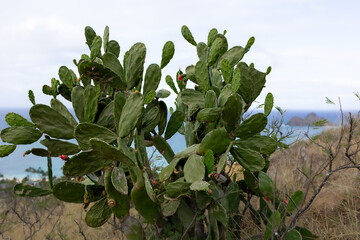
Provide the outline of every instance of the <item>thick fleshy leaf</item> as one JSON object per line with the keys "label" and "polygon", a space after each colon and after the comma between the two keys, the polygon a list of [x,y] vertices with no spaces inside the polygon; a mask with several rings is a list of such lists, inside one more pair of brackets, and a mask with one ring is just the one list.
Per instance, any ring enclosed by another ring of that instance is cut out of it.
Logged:
{"label": "thick fleshy leaf", "polygon": [[79,122],[85,122],[85,113],[84,115],[85,110],[84,93],[85,91],[83,87],[77,86],[73,88],[71,92],[71,99],[73,108],[77,118],[78,118]]}
{"label": "thick fleshy leaf", "polygon": [[8,113],[7,113],[5,117],[5,120],[9,126],[24,126],[35,127],[35,125],[20,115],[16,113],[12,112]]}
{"label": "thick fleshy leaf", "polygon": [[124,71],[122,66],[120,62],[117,57],[113,54],[111,53],[107,53],[103,55],[103,63],[105,67],[109,69],[119,77],[118,81],[122,82],[121,83],[121,85],[125,85],[124,78]]}
{"label": "thick fleshy leaf", "polygon": [[210,85],[209,72],[208,67],[205,62],[199,60],[195,66],[195,75],[197,82],[201,88],[202,89],[206,92],[207,91],[210,89]]}
{"label": "thick fleshy leaf", "polygon": [[169,164],[173,159],[174,155],[175,155],[170,145],[169,144],[162,136],[158,135],[154,135],[152,138],[152,141],[157,150],[162,154]]}
{"label": "thick fleshy leaf", "polygon": [[182,125],[183,122],[185,118],[185,114],[183,112],[179,111],[175,111],[170,117],[165,133],[165,138],[166,140],[172,137],[179,129]]}
{"label": "thick fleshy leaf", "polygon": [[127,166],[132,166],[135,164],[131,158],[131,157],[125,154],[121,149],[121,148],[117,149],[104,141],[97,138],[93,138],[91,139],[90,140],[90,145],[93,150],[93,152],[97,154],[98,156],[102,158],[107,159],[107,161],[118,161],[126,165]]}
{"label": "thick fleshy leaf", "polygon": [[40,104],[37,104],[32,107],[29,112],[31,120],[35,123],[37,127],[44,132],[55,138],[71,139],[75,136],[73,136],[74,130],[74,126],[61,114],[55,110],[48,106]]}
{"label": "thick fleshy leaf", "polygon": [[119,122],[119,134],[120,138],[122,138],[130,134],[130,133],[135,127],[143,111],[143,100],[142,95],[137,93],[133,93],[127,98],[124,106],[122,109],[121,116]]}
{"label": "thick fleshy leaf", "polygon": [[260,133],[266,126],[268,121],[267,116],[262,113],[257,113],[248,118],[244,121],[235,129],[234,134],[237,137],[244,138],[248,138],[255,135],[256,134]]}
{"label": "thick fleshy leaf", "polygon": [[228,83],[230,83],[231,79],[232,71],[231,66],[228,60],[226,59],[224,59],[221,63],[221,72],[225,82]]}
{"label": "thick fleshy leaf", "polygon": [[156,97],[159,98],[168,98],[166,97],[170,96],[171,92],[165,89],[159,89],[156,93]]}
{"label": "thick fleshy leaf", "polygon": [[99,227],[103,225],[111,215],[112,213],[111,209],[108,205],[107,202],[107,198],[103,198],[103,199],[95,203],[86,214],[85,221],[88,226],[93,227]]}
{"label": "thick fleshy leaf", "polygon": [[301,235],[298,231],[294,229],[295,230],[293,230],[286,234],[285,239],[286,240],[303,240],[302,236]]}
{"label": "thick fleshy leaf", "polygon": [[91,151],[87,152],[82,152],[76,155],[75,155],[65,162],[64,166],[63,167],[63,174],[66,176],[73,177],[82,176],[99,170],[106,166],[110,165],[112,163],[112,159],[107,159],[100,156],[96,153],[94,151]]}
{"label": "thick fleshy leaf", "polygon": [[85,185],[80,183],[73,182],[67,181],[63,181],[65,182],[61,182],[54,185],[53,192],[54,196],[58,199],[65,202],[79,203],[83,203],[84,202],[85,190]]}
{"label": "thick fleshy leaf", "polygon": [[242,104],[241,99],[239,95],[235,93],[228,98],[223,108],[222,114],[223,124],[227,131],[231,131],[236,127],[240,120],[242,113]]}
{"label": "thick fleshy leaf", "polygon": [[104,127],[95,124],[87,123],[80,123],[75,129],[74,135],[82,150],[86,150],[90,149],[90,147],[89,143],[90,139],[96,136],[96,138],[100,139],[108,143],[111,143],[117,140],[117,136],[115,133],[108,129]]}
{"label": "thick fleshy leaf", "polygon": [[159,179],[161,182],[167,180],[171,175],[175,169],[175,168],[177,164],[181,159],[182,158],[175,158],[164,168],[163,168],[159,175]]}
{"label": "thick fleshy leaf", "polygon": [[222,110],[222,108],[205,108],[201,110],[200,110],[196,116],[196,120],[200,122],[216,122],[219,118],[221,114]]}
{"label": "thick fleshy leaf", "polygon": [[146,48],[144,44],[142,43],[137,43],[132,46],[128,52],[127,57],[125,63],[124,61],[125,68],[127,89],[131,89],[136,86],[141,78],[143,71],[144,64],[146,53]]}
{"label": "thick fleshy leaf", "polygon": [[244,48],[240,46],[234,46],[222,55],[217,61],[215,65],[218,70],[221,66],[221,63],[226,59],[230,64],[231,67],[233,67],[238,64],[238,62],[242,59],[246,52]]}
{"label": "thick fleshy leaf", "polygon": [[204,62],[205,63],[207,62],[208,54],[208,46],[203,42],[201,42],[197,44],[197,54],[200,60]]}
{"label": "thick fleshy leaf", "polygon": [[180,204],[180,200],[172,200],[170,201],[166,201],[163,203],[161,205],[162,214],[166,217],[167,217],[171,216],[175,214]]}
{"label": "thick fleshy leaf", "polygon": [[150,64],[147,69],[145,75],[143,90],[143,95],[146,96],[151,90],[155,90],[156,91],[159,85],[161,78],[161,71],[160,67],[156,64]]}
{"label": "thick fleshy leaf", "polygon": [[299,207],[302,202],[304,193],[303,195],[303,193],[300,189],[292,194],[291,199],[288,200],[287,210],[291,213],[292,212]]}
{"label": "thick fleshy leaf", "polygon": [[183,25],[181,31],[182,35],[185,39],[186,40],[191,44],[195,46],[197,46],[197,45],[196,41],[195,41],[193,36],[190,30],[189,29],[186,25]]}
{"label": "thick fleshy leaf", "polygon": [[73,84],[76,82],[77,78],[74,72],[70,69],[69,69],[65,66],[61,66],[59,69],[58,74],[60,78],[61,81],[70,89],[74,88],[73,87]]}
{"label": "thick fleshy leaf", "polygon": [[170,61],[174,55],[175,50],[174,43],[171,41],[167,41],[164,46],[162,52],[161,69],[163,69]]}
{"label": "thick fleshy leaf", "polygon": [[87,85],[89,86],[86,86],[84,94],[84,104],[85,102],[84,111],[84,120],[89,123],[93,123],[98,109],[98,98],[97,87],[91,85]]}
{"label": "thick fleshy leaf", "polygon": [[200,154],[204,154],[208,149],[212,150],[214,154],[222,154],[227,149],[229,145],[232,140],[229,135],[225,128],[216,128],[208,133],[203,139],[200,144],[199,151]]}
{"label": "thick fleshy leaf", "polygon": [[92,42],[91,47],[91,52],[90,56],[91,60],[95,60],[96,57],[100,54],[102,43],[102,38],[100,36],[96,36]]}
{"label": "thick fleshy leaf", "polygon": [[106,105],[106,106],[101,113],[98,119],[96,124],[107,128],[109,129],[113,129],[115,130],[114,110],[114,103],[113,101]]}
{"label": "thick fleshy leaf", "polygon": [[108,43],[108,51],[106,52],[114,54],[118,59],[120,52],[120,46],[117,41],[113,40],[110,40]]}
{"label": "thick fleshy leaf", "polygon": [[50,103],[52,108],[54,109],[61,114],[68,120],[71,125],[75,127],[78,123],[63,103],[62,103],[57,99],[53,98]]}
{"label": "thick fleshy leaf", "polygon": [[214,171],[214,163],[215,165],[214,159],[214,155],[211,149],[209,149],[205,152],[204,159],[204,164],[206,168],[206,176],[209,176],[207,175]]}
{"label": "thick fleshy leaf", "polygon": [[181,195],[185,195],[190,194],[190,187],[191,183],[187,182],[175,181],[177,182],[172,182],[167,185],[166,187],[166,191],[169,196],[173,198],[176,198],[180,196]]}
{"label": "thick fleshy leaf", "polygon": [[272,200],[274,194],[275,188],[274,182],[272,180],[267,174],[261,171],[260,173],[259,171],[259,189],[262,194],[271,200]]}
{"label": "thick fleshy leaf", "polygon": [[114,167],[112,171],[111,178],[112,183],[116,190],[120,192],[122,194],[128,194],[128,188],[126,176],[124,170],[120,167]]}
{"label": "thick fleshy leaf", "polygon": [[44,196],[48,195],[52,193],[52,191],[44,189],[29,185],[21,183],[20,184],[16,184],[14,187],[14,194],[25,197],[37,197]]}
{"label": "thick fleshy leaf", "polygon": [[214,40],[211,45],[209,53],[208,64],[210,66],[214,64],[218,58],[226,52],[228,48],[228,45],[227,40],[224,35],[220,34],[219,34],[215,36]]}
{"label": "thick fleshy leaf", "polygon": [[268,93],[265,100],[264,113],[267,117],[270,114],[273,107],[274,101],[272,93]]}
{"label": "thick fleshy leaf", "polygon": [[263,154],[269,155],[276,151],[277,146],[277,142],[273,139],[270,137],[262,135],[256,135],[249,138],[243,139],[239,139],[235,141],[235,145],[244,148],[246,148],[254,150]]}
{"label": "thick fleshy leaf", "polygon": [[211,185],[207,182],[202,180],[200,180],[193,182],[190,186],[190,190],[197,191],[209,191],[209,186]]}
{"label": "thick fleshy leaf", "polygon": [[16,145],[0,145],[0,157],[5,157],[12,153],[16,148]]}
{"label": "thick fleshy leaf", "polygon": [[185,89],[181,92],[180,97],[182,101],[185,105],[197,104],[200,108],[204,108],[205,104],[205,95],[202,93],[193,89]]}
{"label": "thick fleshy leaf", "polygon": [[56,157],[60,155],[73,155],[79,152],[80,150],[79,146],[75,144],[68,142],[55,139],[44,139],[39,142],[46,147],[50,153],[52,157]]}
{"label": "thick fleshy leaf", "polygon": [[249,149],[238,147],[237,148],[233,147],[230,151],[235,160],[243,167],[248,170],[251,171],[261,171],[265,166],[265,160],[259,152]]}
{"label": "thick fleshy leaf", "polygon": [[23,144],[30,144],[37,141],[42,135],[42,133],[38,130],[33,127],[25,126],[11,126],[13,127],[6,128],[2,130],[0,135],[3,142],[11,143],[16,145]]}
{"label": "thick fleshy leaf", "polygon": [[184,166],[184,176],[187,182],[188,182],[192,183],[196,181],[201,180],[205,177],[205,166],[203,163],[201,156],[194,154],[195,155],[191,155],[187,160]]}
{"label": "thick fleshy leaf", "polygon": [[264,240],[269,240],[271,239],[273,234],[275,234],[276,233],[272,231],[274,230],[275,232],[279,226],[281,222],[281,214],[277,211],[275,211],[271,216],[266,227],[266,229],[264,235]]}
{"label": "thick fleshy leaf", "polygon": [[127,216],[124,222],[122,222],[121,227],[121,232],[125,235],[127,240],[145,240],[145,236],[141,223],[136,219],[130,216]]}

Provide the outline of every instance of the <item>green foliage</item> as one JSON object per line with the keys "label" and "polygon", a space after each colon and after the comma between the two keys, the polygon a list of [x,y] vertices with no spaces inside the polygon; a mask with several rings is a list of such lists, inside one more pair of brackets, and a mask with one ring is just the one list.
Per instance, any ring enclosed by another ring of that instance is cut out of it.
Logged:
{"label": "green foliage", "polygon": [[[49,135],[40,141],[47,149],[34,148],[26,152],[47,158],[50,190],[22,184],[16,185],[14,192],[22,196],[41,196],[51,194],[64,202],[83,203],[86,208],[93,202],[85,217],[85,222],[91,227],[101,227],[112,214],[121,221],[121,230],[128,239],[163,239],[171,237],[189,239],[234,239],[232,233],[243,231],[231,220],[241,216],[241,202],[250,207],[256,224],[266,226],[265,239],[271,239],[275,233],[286,234],[286,239],[300,239],[308,234],[307,229],[297,228],[285,233],[284,218],[293,213],[302,200],[302,192],[298,191],[292,195],[287,207],[282,203],[271,179],[266,173],[269,156],[277,149],[279,143],[274,138],[262,135],[273,107],[273,97],[270,92],[265,99],[264,113],[249,114],[248,110],[264,88],[269,69],[264,73],[241,61],[255,41],[251,37],[245,47],[237,46],[228,49],[228,39],[214,28],[209,32],[207,43],[201,42],[197,43],[187,26],[183,26],[181,32],[184,38],[195,47],[200,60],[187,66],[184,74],[180,69],[176,74],[177,87],[169,75],[164,79],[176,95],[176,110],[170,110],[171,116],[167,120],[168,108],[160,99],[168,97],[171,93],[164,89],[158,89],[162,78],[162,69],[170,63],[175,51],[174,43],[169,41],[163,46],[161,64],[150,63],[143,74],[146,52],[144,43],[136,43],[124,55],[123,61],[119,60],[120,46],[115,40],[109,40],[109,30],[107,26],[101,39],[90,26],[85,28],[85,38],[90,51],[75,62],[80,76],[66,66],[59,67],[60,82],[54,78],[50,86],[44,85],[44,93],[52,96],[51,105],[35,104],[34,95],[29,90],[29,97],[34,106],[30,110],[31,123],[16,113],[10,113],[5,117],[10,127],[1,131],[1,140],[14,145],[0,145],[0,157],[8,156],[19,144],[30,144],[39,140],[44,132]],[[65,160],[63,171],[68,180],[52,185],[51,157],[60,156]],[[155,147],[169,164],[160,171],[150,163],[147,147]],[[178,132],[183,134],[187,148],[176,155],[167,141]],[[236,181],[236,175],[228,176],[229,168],[238,162],[240,169],[236,174],[244,174],[244,180]],[[59,94],[72,103],[77,120],[57,97]],[[272,213],[263,196],[274,200],[278,210]],[[260,206],[257,210],[251,205],[250,198],[260,198]],[[131,201],[140,217],[129,217]],[[89,178],[92,184],[84,184],[74,181]],[[188,79],[196,84],[195,88],[188,87]],[[76,144],[65,141],[75,138]]]}

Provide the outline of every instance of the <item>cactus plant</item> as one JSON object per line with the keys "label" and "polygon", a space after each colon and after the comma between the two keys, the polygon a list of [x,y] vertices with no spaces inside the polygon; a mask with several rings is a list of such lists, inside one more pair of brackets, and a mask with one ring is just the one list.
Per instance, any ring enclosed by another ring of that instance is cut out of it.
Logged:
{"label": "cactus plant", "polygon": [[[246,113],[264,87],[266,75],[271,71],[264,73],[241,61],[254,42],[253,36],[244,47],[236,46],[228,50],[228,43],[225,34],[219,34],[217,29],[210,30],[207,41],[197,43],[187,26],[183,26],[181,32],[187,42],[197,47],[199,61],[188,66],[185,75],[180,69],[176,74],[177,88],[169,75],[165,77],[167,83],[176,95],[176,109],[167,120],[168,109],[165,102],[160,100],[171,93],[159,88],[163,68],[168,65],[176,50],[172,41],[166,42],[163,49],[161,64],[150,64],[143,77],[146,49],[144,43],[136,43],[125,53],[123,63],[119,61],[120,46],[115,40],[109,40],[109,28],[105,27],[103,39],[90,27],[85,27],[85,37],[91,53],[82,56],[77,65],[80,76],[65,66],[59,68],[60,83],[55,79],[50,86],[44,88],[45,92],[52,96],[51,107],[43,104],[36,104],[33,93],[29,90],[29,98],[33,105],[30,111],[31,123],[16,113],[6,114],[6,120],[10,127],[1,131],[1,140],[13,145],[0,145],[0,158],[11,154],[18,144],[30,144],[39,140],[44,133],[50,135],[40,141],[47,149],[34,148],[26,152],[48,158],[49,182],[52,182],[51,157],[60,156],[65,160],[63,171],[68,180],[54,185],[50,184],[50,189],[42,189],[32,186],[20,184],[15,186],[14,191],[16,195],[37,197],[52,194],[61,201],[88,204],[93,202],[84,220],[91,227],[100,227],[112,214],[122,221],[121,230],[128,239],[165,239],[176,236],[182,239],[236,239],[241,232],[240,226],[235,224],[229,216],[241,216],[240,201],[248,205],[252,195],[260,198],[260,210],[250,209],[266,227],[264,239],[271,239],[274,229],[281,232],[287,216],[301,203],[303,196],[301,191],[295,192],[288,207],[272,212],[262,197],[266,197],[278,205],[281,201],[272,181],[266,173],[269,156],[277,149],[277,140],[261,134],[267,124],[267,118],[273,108],[273,97],[270,92],[266,97],[264,113],[256,113],[249,117]],[[154,145],[169,164],[159,172],[152,170],[146,148]],[[176,155],[167,141],[178,132],[183,134],[187,148]],[[225,170],[235,162],[241,165],[243,180],[237,180],[236,176],[229,176]],[[308,229],[296,228],[286,234],[286,239],[300,239],[309,233]],[[61,101],[55,97],[60,94],[72,103],[78,122]],[[87,177],[94,183],[90,185],[75,182],[74,178]],[[140,221],[128,214],[132,204],[140,216]],[[196,84],[195,89],[187,86],[188,79]],[[63,141],[75,138],[77,144]],[[144,222],[150,224],[149,228],[143,230]]]}

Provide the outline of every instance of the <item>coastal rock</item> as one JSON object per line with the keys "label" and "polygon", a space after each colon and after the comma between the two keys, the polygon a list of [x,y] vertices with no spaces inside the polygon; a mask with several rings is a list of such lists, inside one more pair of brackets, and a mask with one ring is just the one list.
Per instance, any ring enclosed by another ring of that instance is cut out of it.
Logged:
{"label": "coastal rock", "polygon": [[306,118],[301,118],[297,116],[294,117],[290,119],[290,120],[287,124],[287,125],[292,126],[308,126],[315,122],[325,120],[325,118],[318,116],[314,113],[312,112],[305,117]]}

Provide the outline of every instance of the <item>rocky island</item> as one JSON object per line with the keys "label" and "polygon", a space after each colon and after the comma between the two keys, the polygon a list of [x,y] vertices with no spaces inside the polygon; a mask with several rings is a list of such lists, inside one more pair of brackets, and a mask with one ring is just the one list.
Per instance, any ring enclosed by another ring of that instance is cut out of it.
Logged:
{"label": "rocky island", "polygon": [[[325,118],[318,116],[313,112],[310,112],[305,118],[301,118],[296,116],[291,118],[289,122],[286,124],[289,126],[308,126],[315,122],[319,121],[326,120]],[[325,125],[329,125],[328,121]]]}

